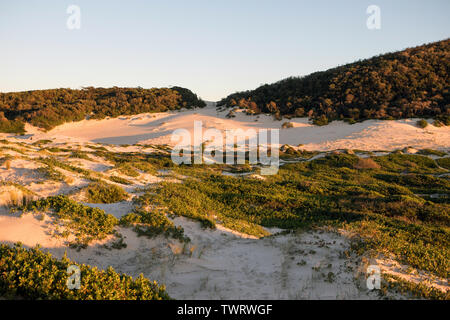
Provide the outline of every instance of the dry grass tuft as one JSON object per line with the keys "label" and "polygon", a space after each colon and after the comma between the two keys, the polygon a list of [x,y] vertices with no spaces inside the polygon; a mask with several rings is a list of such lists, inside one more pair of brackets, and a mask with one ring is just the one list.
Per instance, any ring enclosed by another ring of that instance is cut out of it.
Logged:
{"label": "dry grass tuft", "polygon": [[379,169],[380,167],[380,165],[370,158],[365,158],[363,159],[359,159],[359,160],[354,166],[355,169]]}
{"label": "dry grass tuft", "polygon": [[8,208],[10,208],[25,205],[33,200],[33,196],[29,194],[23,193],[22,191],[14,189],[13,189],[2,192],[2,195],[0,199],[0,203],[4,206]]}
{"label": "dry grass tuft", "polygon": [[178,255],[182,254],[184,249],[183,246],[182,246],[178,244],[174,244],[170,243],[169,246],[171,250],[174,255]]}
{"label": "dry grass tuft", "polygon": [[66,176],[64,179],[65,183],[69,185],[72,185],[70,184],[74,183],[74,178],[71,176]]}
{"label": "dry grass tuft", "polygon": [[286,122],[282,124],[282,128],[284,129],[293,128],[294,126],[295,125],[291,122]]}

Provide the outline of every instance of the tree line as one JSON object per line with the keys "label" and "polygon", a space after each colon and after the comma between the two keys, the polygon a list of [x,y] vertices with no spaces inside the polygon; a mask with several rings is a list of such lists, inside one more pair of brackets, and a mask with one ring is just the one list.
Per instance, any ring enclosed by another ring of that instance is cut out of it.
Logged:
{"label": "tree line", "polygon": [[450,51],[450,39],[441,41],[371,58],[302,77],[291,77],[272,84],[265,84],[254,90],[234,93],[218,102],[218,107],[239,107],[247,109],[249,113],[271,113],[280,118],[284,116],[308,117],[315,120],[316,124],[325,124],[333,120],[347,120],[351,122],[369,119],[395,119],[417,117],[430,117],[439,119],[442,124],[450,125],[450,95],[449,91]]}
{"label": "tree line", "polygon": [[185,108],[202,107],[206,106],[205,102],[199,98],[191,91],[181,87],[145,89],[141,88],[100,88],[88,87],[80,90],[70,89],[57,89],[4,93],[0,93],[0,132],[24,133],[24,123],[29,123],[35,126],[48,130],[66,122],[79,121],[88,117],[94,119],[102,119],[106,117],[116,117],[120,115],[130,115],[148,112],[161,112]]}

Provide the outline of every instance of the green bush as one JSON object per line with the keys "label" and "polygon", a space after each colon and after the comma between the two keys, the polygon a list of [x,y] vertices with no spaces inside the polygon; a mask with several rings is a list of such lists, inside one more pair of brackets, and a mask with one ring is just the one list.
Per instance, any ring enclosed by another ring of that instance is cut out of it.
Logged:
{"label": "green bush", "polygon": [[285,122],[282,124],[282,128],[284,129],[293,128],[294,126],[295,125],[291,122]]}
{"label": "green bush", "polygon": [[116,169],[121,173],[131,177],[137,177],[139,176],[139,172],[134,168],[132,164],[128,163],[120,163],[116,165],[115,168]]}
{"label": "green bush", "polygon": [[428,126],[428,122],[426,120],[422,119],[418,121],[417,122],[417,126],[420,128],[426,128]]}
{"label": "green bush", "polygon": [[365,249],[386,250],[396,255],[398,259],[410,265],[443,277],[448,277],[448,262],[450,258],[450,238],[448,228],[450,224],[450,204],[444,202],[432,202],[414,194],[448,193],[450,185],[446,179],[433,176],[446,171],[438,168],[434,160],[424,156],[397,153],[386,156],[372,156],[371,170],[356,169],[360,160],[357,156],[349,154],[331,154],[313,161],[288,164],[280,167],[278,175],[268,176],[263,180],[240,177],[231,177],[220,175],[221,170],[206,169],[200,166],[180,166],[174,170],[188,177],[181,183],[161,183],[160,188],[146,193],[140,200],[145,204],[163,207],[173,214],[184,216],[212,225],[218,223],[237,231],[258,236],[265,236],[262,227],[276,227],[288,229],[302,228],[306,225],[324,225],[341,227],[358,233],[365,241]]}
{"label": "green bush", "polygon": [[436,161],[439,165],[440,166],[449,170],[450,170],[450,157],[445,157],[447,158],[441,158],[436,160]]}
{"label": "green bush", "polygon": [[431,149],[423,149],[418,152],[419,154],[428,155],[433,155],[437,156],[442,157],[446,155],[447,155],[447,153],[442,151]]}
{"label": "green bush", "polygon": [[[12,248],[5,245],[0,245],[0,296],[17,298],[21,299],[44,300],[155,300],[170,299],[163,286],[159,286],[156,282],[152,282],[141,275],[135,279],[127,275],[118,273],[110,267],[105,272],[83,264],[78,264],[64,257],[59,260],[52,257],[49,253],[45,253],[37,248],[27,250],[17,245]],[[67,268],[72,265],[79,266],[81,273],[80,289],[70,290],[67,285],[68,277]]]}
{"label": "green bush", "polygon": [[25,132],[24,124],[22,121],[18,120],[11,120],[3,119],[3,121],[0,117],[0,132],[9,133],[24,134]]}
{"label": "green bush", "polygon": [[109,176],[108,178],[110,181],[124,185],[131,185],[132,183],[132,182],[124,178],[117,176]]}
{"label": "green bush", "polygon": [[[73,233],[76,239],[72,244],[75,247],[85,248],[91,241],[104,239],[109,235],[115,234],[115,228],[119,222],[114,216],[107,214],[102,210],[98,208],[92,208],[78,203],[63,195],[37,200],[29,203],[22,208],[25,211],[46,211],[57,219],[55,220],[66,229]],[[55,236],[61,236],[61,234],[55,234]]]}
{"label": "green bush", "polygon": [[92,183],[84,189],[87,198],[87,202],[92,203],[106,203],[104,204],[114,203],[126,200],[128,196],[127,192],[120,187],[115,185],[111,185],[101,182],[96,183]]}
{"label": "green bush", "polygon": [[167,218],[165,213],[159,210],[153,210],[150,212],[141,208],[132,213],[123,216],[120,220],[120,224],[123,226],[133,226],[139,237],[140,236],[146,236],[150,238],[155,237],[159,235],[163,235],[177,239],[183,242],[188,242],[191,240],[184,235],[184,229],[181,227],[176,227],[172,221]]}
{"label": "green bush", "polygon": [[328,124],[329,124],[329,119],[324,115],[321,116],[313,119],[313,124],[319,126],[324,126]]}

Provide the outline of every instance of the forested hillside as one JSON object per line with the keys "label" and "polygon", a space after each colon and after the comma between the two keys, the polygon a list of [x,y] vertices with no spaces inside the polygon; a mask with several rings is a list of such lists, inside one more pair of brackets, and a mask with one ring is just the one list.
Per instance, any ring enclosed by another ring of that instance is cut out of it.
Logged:
{"label": "forested hillside", "polygon": [[23,132],[24,122],[49,130],[56,126],[66,122],[83,120],[87,116],[96,119],[101,119],[108,116],[115,117],[121,115],[128,115],[149,112],[160,112],[182,108],[205,107],[205,103],[189,90],[180,87],[143,89],[139,88],[97,88],[89,87],[80,90],[66,89],[57,89],[20,92],[0,93],[0,132]]}
{"label": "forested hillside", "polygon": [[335,68],[322,72],[317,72],[304,77],[291,77],[270,85],[264,85],[254,90],[235,93],[221,100],[217,105],[229,107],[239,106],[247,109],[252,113],[274,113],[278,118],[284,115],[302,117],[307,116],[315,120],[316,124],[325,124],[332,120],[341,119],[356,121],[367,119],[394,119],[416,117],[429,117],[440,118],[441,123],[449,124],[450,112],[449,74],[450,70],[450,39],[397,52],[386,54]]}

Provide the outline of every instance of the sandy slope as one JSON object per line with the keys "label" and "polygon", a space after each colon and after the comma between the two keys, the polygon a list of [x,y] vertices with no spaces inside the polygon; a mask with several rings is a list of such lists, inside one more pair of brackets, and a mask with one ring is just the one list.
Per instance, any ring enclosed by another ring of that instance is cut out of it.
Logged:
{"label": "sandy slope", "polygon": [[348,241],[338,234],[313,231],[302,234],[277,236],[260,240],[243,238],[223,230],[203,230],[198,223],[182,218],[177,218],[174,223],[184,227],[187,235],[192,239],[192,243],[186,247],[176,241],[160,237],[152,239],[140,238],[130,229],[119,228],[128,247],[120,250],[108,250],[101,246],[108,241],[92,245],[79,252],[64,245],[64,241],[52,238],[48,233],[52,228],[48,216],[43,222],[31,214],[26,214],[22,218],[0,215],[0,243],[13,243],[19,241],[28,248],[39,244],[59,259],[66,251],[68,257],[80,263],[84,263],[105,269],[111,266],[117,270],[135,276],[142,273],[149,278],[165,284],[170,295],[178,299],[377,299],[379,295],[366,289],[354,262],[344,258],[342,254],[349,246]]}
{"label": "sandy slope", "polygon": [[[19,241],[29,248],[38,244],[60,258],[67,251],[69,257],[78,262],[105,268],[112,266],[119,271],[135,276],[141,273],[166,285],[171,296],[175,298],[198,299],[210,298],[215,299],[295,299],[300,298],[355,299],[380,298],[375,294],[366,290],[361,275],[360,265],[351,259],[343,258],[343,252],[349,248],[349,239],[335,233],[316,231],[256,239],[220,227],[214,231],[201,229],[198,223],[182,218],[175,219],[175,224],[182,226],[193,242],[186,247],[176,241],[160,237],[154,239],[138,238],[131,229],[118,228],[123,235],[128,248],[120,250],[108,250],[98,243],[78,252],[67,247],[64,240],[51,238],[52,225],[49,216],[41,220],[39,215],[10,216],[3,206],[11,202],[11,196],[22,198],[21,190],[8,184],[0,189],[0,243],[12,244]],[[97,121],[90,120],[62,125],[47,133],[42,132],[27,125],[29,136],[15,138],[5,134],[0,135],[16,142],[32,142],[42,139],[54,139],[53,146],[69,146],[77,148],[80,143],[89,141],[122,144],[139,142],[153,144],[170,142],[171,133],[176,129],[185,128],[193,132],[193,120],[202,120],[205,128],[231,129],[270,128],[279,128],[284,121],[274,121],[271,116],[248,116],[238,112],[236,118],[228,119],[225,113],[209,107],[199,110],[152,114]],[[418,149],[423,148],[446,149],[450,148],[450,128],[437,128],[430,126],[424,130],[415,127],[415,120],[387,121],[369,121],[352,125],[336,122],[324,127],[311,126],[305,119],[293,119],[294,128],[281,130],[281,143],[295,145],[302,143],[305,149],[314,150],[354,149],[377,150],[399,149],[409,145]],[[18,183],[26,187],[38,197],[76,192],[90,182],[78,174],[58,169],[64,176],[72,178],[70,183],[46,181],[38,169],[42,165],[33,160],[41,155],[34,145],[13,143],[8,145],[14,149],[4,148],[1,153],[13,156],[9,169],[0,166],[0,180]],[[90,160],[68,158],[62,154],[60,160],[109,176],[118,174],[109,162],[92,155]],[[138,178],[125,177],[133,182],[124,188],[132,193],[137,188],[169,179],[163,175],[157,176],[142,173]],[[130,200],[118,203],[105,205],[88,205],[99,207],[118,217],[132,211]],[[111,152],[129,151],[152,152],[151,148],[140,148],[136,146],[107,146]],[[383,266],[383,272],[399,274],[401,268],[392,263],[379,260],[377,264]],[[419,283],[423,279],[418,272],[411,278],[408,271],[404,271],[405,277]],[[439,279],[440,286],[448,291],[448,283]],[[21,149],[23,153],[15,151]]]}
{"label": "sandy slope", "polygon": [[[192,240],[188,246],[162,236],[151,239],[137,236],[135,232],[127,228],[118,228],[128,247],[120,250],[111,250],[104,247],[108,240],[94,243],[86,249],[79,251],[67,247],[64,240],[52,238],[50,234],[54,227],[49,216],[27,214],[20,218],[0,213],[0,243],[14,243],[20,241],[27,247],[33,247],[39,244],[45,250],[60,258],[66,253],[70,259],[104,269],[111,266],[118,271],[127,273],[135,277],[140,274],[165,285],[170,295],[178,299],[379,299],[383,297],[367,289],[365,269],[370,262],[363,263],[353,255],[349,257],[344,253],[349,250],[350,242],[348,238],[340,234],[323,230],[313,230],[285,235],[276,235],[260,239],[253,239],[230,232],[223,228],[215,230],[206,230],[201,228],[199,223],[180,217],[174,220],[175,224],[184,228],[185,232]],[[397,275],[414,282],[428,283],[442,290],[448,290],[448,285],[445,280],[433,278],[423,273],[407,271],[406,266],[398,267],[396,263],[388,259],[379,259],[371,261],[382,267],[383,272]],[[399,299],[404,297],[392,292],[387,292],[388,297]]]}
{"label": "sandy slope", "polygon": [[[282,124],[288,120],[276,121],[269,115],[250,116],[238,111],[235,118],[226,118],[228,111],[219,112],[211,103],[207,108],[187,111],[180,111],[152,114],[145,114],[101,120],[86,120],[74,123],[67,123],[45,133],[29,125],[25,126],[29,134],[24,138],[32,138],[34,142],[39,139],[55,139],[62,142],[72,141],[81,142],[88,141],[115,144],[134,144],[138,143],[155,144],[172,144],[171,137],[174,130],[182,128],[187,129],[193,136],[194,121],[202,121],[204,129],[215,128],[223,131],[237,129],[262,129],[281,128]],[[417,119],[390,121],[371,120],[351,125],[338,120],[326,126],[320,127],[311,125],[306,118],[295,118],[289,121],[294,124],[294,128],[280,130],[280,144],[287,144],[294,145],[303,144],[302,148],[309,150],[325,151],[339,149],[386,150],[392,150],[410,146],[417,148],[432,148],[437,149],[450,147],[450,127],[444,127],[438,128],[431,125],[424,129],[415,126]]]}

